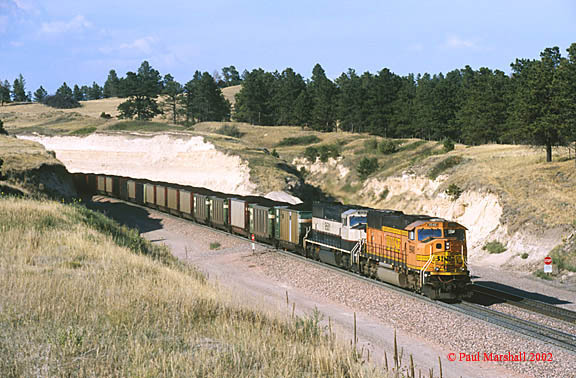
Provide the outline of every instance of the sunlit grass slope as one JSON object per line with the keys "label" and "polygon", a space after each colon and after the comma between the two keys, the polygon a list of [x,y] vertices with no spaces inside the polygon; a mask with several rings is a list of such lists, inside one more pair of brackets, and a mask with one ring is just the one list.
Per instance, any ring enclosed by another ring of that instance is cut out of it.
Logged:
{"label": "sunlit grass slope", "polygon": [[164,249],[141,239],[136,232],[120,226],[102,215],[77,206],[8,197],[2,197],[0,205],[0,376],[193,376],[230,377],[375,376],[351,352],[340,347],[330,335],[326,337],[313,319],[282,320],[233,304],[230,295],[206,282],[201,274],[177,261]]}

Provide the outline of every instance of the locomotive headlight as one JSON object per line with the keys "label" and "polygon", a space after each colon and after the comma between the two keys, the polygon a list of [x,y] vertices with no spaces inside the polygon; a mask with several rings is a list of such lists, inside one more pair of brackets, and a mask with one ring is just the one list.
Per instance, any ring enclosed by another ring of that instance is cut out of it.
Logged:
{"label": "locomotive headlight", "polygon": [[446,241],[445,244],[445,250],[449,250],[450,248],[450,241]]}
{"label": "locomotive headlight", "polygon": [[439,270],[439,268],[437,267],[435,267],[435,271],[438,272]]}

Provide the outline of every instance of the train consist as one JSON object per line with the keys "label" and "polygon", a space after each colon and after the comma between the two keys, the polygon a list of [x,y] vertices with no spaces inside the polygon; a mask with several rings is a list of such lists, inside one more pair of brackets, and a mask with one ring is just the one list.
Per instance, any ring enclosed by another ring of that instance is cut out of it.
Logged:
{"label": "train consist", "polygon": [[471,296],[471,282],[467,265],[466,228],[458,223],[423,215],[409,215],[399,211],[373,209],[356,206],[322,203],[292,205],[259,197],[245,197],[216,192],[202,188],[116,176],[76,173],[74,178],[78,191],[87,195],[102,194],[156,209],[215,228],[254,239],[280,248],[284,248],[313,259],[421,293],[433,299],[456,300]]}

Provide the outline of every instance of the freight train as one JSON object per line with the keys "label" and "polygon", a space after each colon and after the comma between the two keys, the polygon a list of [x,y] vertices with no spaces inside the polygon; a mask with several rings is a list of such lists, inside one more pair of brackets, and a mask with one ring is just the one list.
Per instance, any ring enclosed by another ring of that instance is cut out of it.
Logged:
{"label": "freight train", "polygon": [[459,300],[471,296],[471,282],[467,263],[466,228],[460,224],[443,219],[424,215],[409,215],[399,211],[374,209],[357,206],[316,202],[310,205],[294,205],[254,196],[247,197],[215,192],[207,189],[175,184],[108,175],[76,173],[74,179],[78,192],[88,195],[102,194],[156,209],[215,228],[246,237],[280,248],[286,249],[310,258],[420,293],[432,299]]}

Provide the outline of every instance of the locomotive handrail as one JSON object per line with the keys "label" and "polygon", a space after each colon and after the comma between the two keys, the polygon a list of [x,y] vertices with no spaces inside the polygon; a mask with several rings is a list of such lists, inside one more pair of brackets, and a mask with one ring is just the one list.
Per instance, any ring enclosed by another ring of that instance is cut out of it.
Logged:
{"label": "locomotive handrail", "polygon": [[303,238],[303,247],[305,251],[306,249],[307,238],[311,230],[311,227],[307,227],[306,229],[306,233]]}
{"label": "locomotive handrail", "polygon": [[466,268],[467,269],[468,269],[468,265],[467,261],[464,257],[463,250],[463,244],[461,247],[461,253],[462,261]]}
{"label": "locomotive handrail", "polygon": [[428,268],[431,263],[433,258],[432,251],[432,245],[430,245],[430,255],[428,260],[422,269],[420,273],[421,283],[421,287],[425,286],[424,285],[424,275],[427,268]]}

